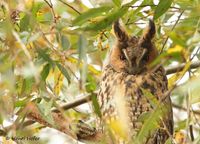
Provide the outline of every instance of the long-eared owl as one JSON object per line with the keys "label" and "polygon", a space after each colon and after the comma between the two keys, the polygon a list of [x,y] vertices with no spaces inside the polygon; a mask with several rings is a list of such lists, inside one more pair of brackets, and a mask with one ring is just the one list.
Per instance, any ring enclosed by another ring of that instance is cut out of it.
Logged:
{"label": "long-eared owl", "polygon": [[[146,132],[146,137],[139,142],[141,144],[164,144],[168,138],[173,135],[173,120],[172,107],[170,97],[166,94],[168,90],[167,85],[167,80],[164,69],[161,64],[152,65],[152,62],[158,57],[158,52],[152,40],[156,32],[155,23],[149,19],[149,23],[142,35],[139,38],[134,36],[129,36],[125,30],[117,20],[113,25],[114,32],[116,39],[116,41],[109,54],[109,58],[108,62],[104,67],[100,85],[100,89],[97,96],[102,116],[100,122],[102,132],[105,134],[105,139],[107,139],[107,143],[119,144],[124,143],[134,143],[135,138],[136,138],[141,130],[146,119],[153,115],[151,114],[159,109],[164,113],[158,113],[157,125],[153,130]],[[152,99],[148,95],[152,95]],[[155,100],[157,105],[155,107]]]}

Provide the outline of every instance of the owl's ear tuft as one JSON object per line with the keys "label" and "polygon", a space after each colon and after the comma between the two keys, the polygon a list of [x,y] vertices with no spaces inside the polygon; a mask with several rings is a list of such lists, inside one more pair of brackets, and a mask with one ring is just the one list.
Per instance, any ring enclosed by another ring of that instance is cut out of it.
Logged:
{"label": "owl's ear tuft", "polygon": [[140,40],[140,43],[149,42],[152,40],[156,32],[155,24],[154,23],[152,19],[149,19],[149,23],[144,32],[143,33],[143,34]]}
{"label": "owl's ear tuft", "polygon": [[119,22],[119,20],[118,20],[114,22],[113,27],[115,35],[118,40],[122,42],[125,41],[129,40],[128,39],[128,35],[125,30],[126,29],[123,29]]}

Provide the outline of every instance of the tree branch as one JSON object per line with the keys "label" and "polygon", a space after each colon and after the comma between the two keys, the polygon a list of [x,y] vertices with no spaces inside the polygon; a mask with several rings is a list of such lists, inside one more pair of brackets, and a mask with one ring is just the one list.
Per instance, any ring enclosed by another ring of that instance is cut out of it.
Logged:
{"label": "tree branch", "polygon": [[65,118],[61,113],[57,113],[53,112],[51,113],[53,118],[54,122],[57,122],[54,125],[49,123],[43,119],[40,113],[38,108],[37,107],[34,103],[30,102],[31,103],[28,103],[26,107],[23,110],[23,112],[27,113],[27,117],[30,119],[35,121],[48,127],[50,127],[58,130],[74,138],[75,139],[77,139],[77,137],[75,133],[73,131],[70,124],[71,123],[70,119]]}
{"label": "tree branch", "polygon": [[[167,67],[165,68],[166,74],[167,75],[182,71],[185,66],[185,63],[183,63],[177,66],[175,66]],[[192,62],[192,64],[191,64],[189,69],[194,69],[200,67],[200,61],[194,61],[196,62]]]}
{"label": "tree branch", "polygon": [[[19,113],[24,114],[26,114],[26,117],[30,120],[26,120],[22,125],[17,122],[16,122],[12,125],[4,128],[4,130],[1,130],[0,128],[0,135],[6,135],[6,133],[10,130],[14,128],[16,129],[28,126],[36,122],[37,122],[47,127],[53,128],[70,136],[74,139],[80,141],[81,141],[100,142],[102,139],[103,135],[101,131],[99,131],[83,122],[75,122],[70,119],[63,116],[58,109],[53,109],[51,113],[52,116],[55,123],[56,124],[52,124],[46,121],[40,113],[40,112],[37,106],[32,102],[31,102],[27,104],[27,106]],[[91,94],[89,94],[81,98],[62,106],[61,108],[64,110],[68,110],[69,109],[85,103],[91,100]]]}
{"label": "tree branch", "polygon": [[[66,110],[70,109],[85,103],[89,102],[91,99],[91,94],[86,94],[88,95],[81,97],[83,98],[79,98],[62,106],[61,105],[61,109]],[[55,112],[59,112],[59,110],[58,109],[54,109],[51,111]]]}
{"label": "tree branch", "polygon": [[[55,123],[56,124],[51,124],[46,121],[45,120],[41,115],[38,108],[37,107],[34,103],[31,102],[27,104],[27,105],[23,110],[23,112],[27,114],[27,118],[31,119],[31,121],[26,121],[26,124],[29,125],[35,122],[37,122],[47,127],[53,128],[58,130],[68,135],[77,140],[82,141],[88,141],[97,142],[101,141],[103,134],[99,131],[95,131],[97,130],[93,128],[86,124],[82,122],[74,122],[69,119],[65,117],[59,112],[52,112],[51,114]],[[88,100],[85,96],[85,99],[83,99],[77,100],[76,104],[70,103],[63,108],[69,108],[75,105],[77,105],[84,102],[84,103],[88,101]],[[89,98],[90,96],[91,95],[86,96]],[[92,132],[88,134],[87,132]],[[85,130],[84,131],[84,132],[81,131]]]}
{"label": "tree branch", "polygon": [[[173,103],[172,106],[177,109],[184,110],[182,111],[187,111],[187,108],[183,107]],[[199,115],[200,115],[200,111],[198,111],[192,110],[193,113]]]}

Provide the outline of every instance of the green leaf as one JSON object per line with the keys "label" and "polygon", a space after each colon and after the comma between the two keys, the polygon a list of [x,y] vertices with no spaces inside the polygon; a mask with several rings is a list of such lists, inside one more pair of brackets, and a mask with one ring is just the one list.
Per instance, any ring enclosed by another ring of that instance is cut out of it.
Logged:
{"label": "green leaf", "polygon": [[92,75],[88,74],[87,77],[86,83],[87,82],[85,86],[86,87],[86,91],[91,93],[91,92],[95,91],[97,86],[96,85],[97,83],[95,79]]}
{"label": "green leaf", "polygon": [[85,61],[86,55],[87,41],[85,37],[82,35],[79,36],[78,45],[79,59],[80,60],[84,59]]}
{"label": "green leaf", "polygon": [[29,100],[27,99],[23,99],[25,100],[19,100],[15,102],[15,107],[22,107],[26,105]]}
{"label": "green leaf", "polygon": [[41,73],[42,80],[45,81],[49,73],[51,67],[49,63],[45,65]]}
{"label": "green leaf", "polygon": [[173,144],[172,141],[173,141],[172,137],[170,137],[166,140],[165,144]]}
{"label": "green leaf", "polygon": [[143,122],[148,118],[149,118],[152,112],[149,111],[149,112],[142,113],[138,118],[137,121],[142,122]]}
{"label": "green leaf", "polygon": [[180,131],[182,129],[186,128],[186,125],[188,120],[186,119],[182,120],[177,122],[177,127],[176,125],[175,131]]}
{"label": "green leaf", "polygon": [[0,124],[4,123],[3,122],[3,119],[1,115],[0,116]]}
{"label": "green leaf", "polygon": [[[169,78],[168,81],[168,87],[171,88],[174,86],[175,82],[182,78],[188,70],[190,67],[191,63],[189,60],[185,65],[182,71],[178,73],[177,73]],[[186,92],[188,89],[187,87]]]}
{"label": "green leaf", "polygon": [[99,103],[98,103],[96,94],[92,94],[91,99],[92,99],[92,103],[94,108],[95,113],[100,117],[101,117],[101,113]]}
{"label": "green leaf", "polygon": [[23,93],[28,94],[31,92],[33,84],[34,84],[34,78],[32,77],[28,77],[24,79],[22,85],[21,94],[25,94]]}
{"label": "green leaf", "polygon": [[25,16],[20,20],[20,30],[23,31],[28,31],[29,25],[30,16],[27,14],[23,15]]}
{"label": "green leaf", "polygon": [[65,50],[69,49],[70,45],[70,42],[66,36],[62,35],[61,37],[61,41],[62,49]]}
{"label": "green leaf", "polygon": [[91,23],[83,29],[87,30],[93,30],[97,31],[107,28],[107,27],[112,25],[112,23],[124,15],[128,10],[128,6],[125,6],[121,8],[114,11],[106,17],[99,21],[95,23]]}
{"label": "green leaf", "polygon": [[43,13],[39,14],[41,15],[37,15],[36,20],[41,23],[46,24],[51,24],[51,23],[53,20],[53,16],[51,12],[45,12]]}
{"label": "green leaf", "polygon": [[153,94],[148,90],[141,88],[142,91],[144,95],[148,100],[150,103],[152,107],[156,108],[159,104],[159,102]]}
{"label": "green leaf", "polygon": [[154,20],[158,19],[158,18],[166,12],[170,7],[173,1],[174,0],[160,0],[160,1],[157,7],[156,8],[154,16]]}
{"label": "green leaf", "polygon": [[186,40],[182,39],[184,38],[182,37],[181,36],[176,33],[178,32],[172,32],[169,34],[170,40],[171,38],[174,43],[175,44],[182,45],[180,46],[185,47],[186,45]]}
{"label": "green leaf", "polygon": [[107,12],[113,8],[109,6],[104,6],[102,7],[89,9],[89,10],[83,13],[74,20],[73,21],[73,25],[80,25],[92,18],[102,15],[103,12]]}
{"label": "green leaf", "polygon": [[121,5],[121,0],[112,0],[114,4],[118,7],[122,6]]}
{"label": "green leaf", "polygon": [[51,109],[53,104],[53,99],[52,99],[48,102],[44,101],[45,107],[45,109],[44,114],[47,115],[50,113],[51,113]]}
{"label": "green leaf", "polygon": [[51,64],[53,64],[54,63],[52,59],[50,58],[49,54],[47,54],[46,50],[45,50],[41,48],[38,48],[36,49],[39,55],[40,56],[46,61],[50,63]]}
{"label": "green leaf", "polygon": [[143,123],[142,127],[136,137],[136,143],[138,143],[138,144],[144,141],[145,139],[149,134],[154,132],[159,126],[160,120],[161,122],[160,117],[164,116],[167,112],[166,106],[162,103],[160,103],[152,93],[145,89],[140,88],[145,96],[153,107],[154,109],[153,111],[142,114],[142,115],[137,119]]}
{"label": "green leaf", "polygon": [[71,79],[69,74],[67,70],[60,64],[57,62],[56,63],[56,64],[58,68],[62,73],[65,77],[67,79],[68,83],[71,83]]}
{"label": "green leaf", "polygon": [[42,102],[37,104],[37,106],[41,115],[43,119],[49,123],[49,124],[54,125],[54,120],[51,113],[51,109],[53,104],[53,100],[52,99],[48,102],[46,102],[43,98]]}
{"label": "green leaf", "polygon": [[150,116],[147,115],[148,117],[143,124],[142,127],[139,132],[135,139],[135,142],[138,144],[143,143],[150,133],[153,133],[159,126],[160,116],[163,114],[161,108],[162,107],[158,107],[157,109],[150,114]]}
{"label": "green leaf", "polygon": [[36,2],[38,3],[33,3],[32,12],[32,14],[35,18],[37,15],[37,14],[41,8],[46,4],[42,2]]}
{"label": "green leaf", "polygon": [[81,89],[84,85],[86,80],[87,74],[87,58],[86,56],[87,52],[86,54],[87,48],[87,38],[86,40],[85,36],[81,35],[79,37],[78,44],[79,60],[79,65],[82,65],[80,71],[81,83],[80,87],[81,85]]}
{"label": "green leaf", "polygon": [[154,5],[154,4],[153,0],[142,0],[144,1],[140,4],[143,5],[151,5],[149,6],[153,5]]}

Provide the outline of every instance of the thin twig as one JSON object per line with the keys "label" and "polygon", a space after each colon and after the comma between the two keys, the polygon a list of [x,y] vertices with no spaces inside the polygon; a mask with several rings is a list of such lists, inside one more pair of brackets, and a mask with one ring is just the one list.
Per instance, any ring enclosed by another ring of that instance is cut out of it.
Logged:
{"label": "thin twig", "polygon": [[[148,5],[144,5],[132,6],[128,6],[132,8],[141,7],[148,7],[146,6],[155,7],[159,5],[150,5],[146,4]],[[176,9],[180,10],[180,8],[176,7],[169,7],[172,9]]]}
{"label": "thin twig", "polygon": [[52,2],[51,4],[46,0],[44,0],[51,9],[52,7]]}
{"label": "thin twig", "polygon": [[136,24],[134,23],[142,19],[145,19],[151,15],[151,13],[148,14],[148,15],[141,17],[135,20],[133,21],[135,22],[130,22],[130,20],[128,20],[125,24],[125,25]]}
{"label": "thin twig", "polygon": [[191,106],[191,111],[194,117],[194,119],[197,125],[200,127],[199,119],[194,113],[194,111],[192,107]]}
{"label": "thin twig", "polygon": [[62,0],[57,0],[71,8],[73,10],[80,15],[81,15],[81,13],[73,7],[67,3]]}
{"label": "thin twig", "polygon": [[51,1],[52,0],[49,0],[49,2],[46,0],[44,0],[50,8],[52,12],[54,20],[54,24],[55,23],[57,22],[57,18],[54,10],[53,5]]}
{"label": "thin twig", "polygon": [[187,133],[185,140],[188,141],[189,141],[189,124],[191,117],[190,106],[191,108],[190,100],[191,94],[190,89],[188,89],[186,95],[186,104],[187,112],[186,110],[187,114],[186,127],[186,135]]}
{"label": "thin twig", "polygon": [[195,53],[190,59],[190,61],[192,61],[196,55],[200,52],[200,47],[198,47],[197,51]]}
{"label": "thin twig", "polygon": [[[172,106],[177,109],[184,110],[182,111],[187,111],[187,108],[181,106],[173,103]],[[197,115],[200,115],[200,111],[197,111],[193,110],[192,112]]]}
{"label": "thin twig", "polygon": [[[173,31],[175,27],[178,23],[181,17],[184,12],[184,10],[183,10],[178,17],[178,18],[172,28],[171,31]],[[161,53],[162,53],[167,42],[169,38],[169,36],[167,36],[166,40],[165,40],[160,52]]]}
{"label": "thin twig", "polygon": [[191,141],[195,141],[194,140],[193,127],[192,125],[189,125],[189,129],[190,133]]}
{"label": "thin twig", "polygon": [[[85,103],[89,102],[91,99],[91,94],[88,94],[84,96],[73,101],[66,104],[60,107],[64,110],[67,110],[78,106]],[[59,110],[55,109],[51,110],[54,112],[59,112]]]}

